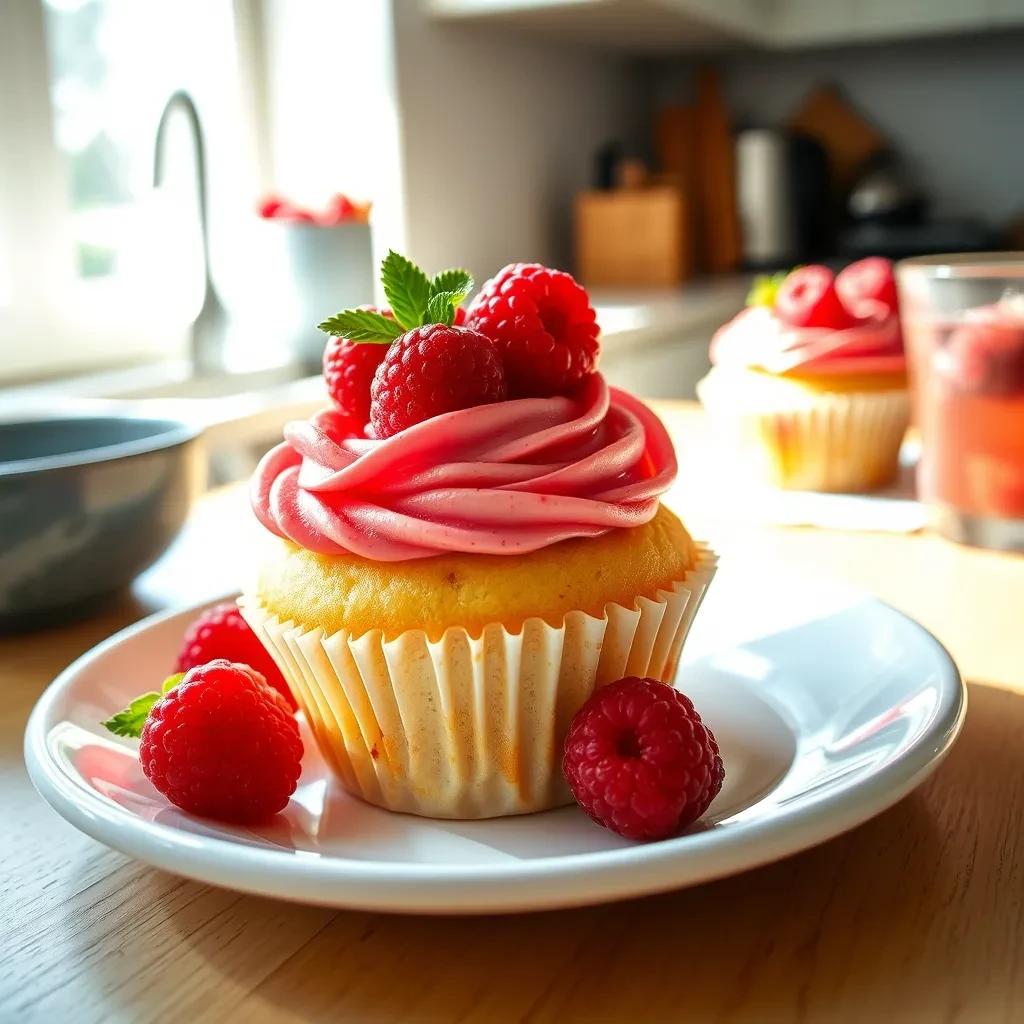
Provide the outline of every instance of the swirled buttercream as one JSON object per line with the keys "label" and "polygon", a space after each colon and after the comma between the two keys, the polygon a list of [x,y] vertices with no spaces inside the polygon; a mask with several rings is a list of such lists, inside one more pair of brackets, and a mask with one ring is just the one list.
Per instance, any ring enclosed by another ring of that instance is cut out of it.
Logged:
{"label": "swirled buttercream", "polygon": [[638,526],[655,517],[659,499],[675,478],[677,465],[671,441],[659,419],[636,398],[607,385],[601,374],[594,374],[576,396],[512,400],[439,415],[381,441],[354,434],[348,421],[330,409],[285,427],[285,441],[265,455],[254,475],[251,496],[254,512],[267,529],[307,549],[324,554],[349,553],[380,561],[397,561],[446,553],[523,554],[571,537],[596,536],[614,528]]}
{"label": "swirled buttercream", "polygon": [[710,358],[716,366],[754,368],[777,374],[792,373],[832,375],[902,373],[906,366],[898,316],[881,314],[864,318],[862,323],[842,330],[789,326],[769,307],[753,306],[745,309],[717,332],[711,343]]}

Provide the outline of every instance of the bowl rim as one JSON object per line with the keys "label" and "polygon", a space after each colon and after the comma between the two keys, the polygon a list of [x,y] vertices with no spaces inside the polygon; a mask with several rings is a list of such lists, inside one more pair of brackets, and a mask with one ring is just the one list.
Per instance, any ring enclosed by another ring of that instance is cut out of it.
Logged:
{"label": "bowl rim", "polygon": [[997,252],[948,253],[913,257],[897,261],[896,268],[899,274],[910,274],[936,278],[1024,277],[1024,251],[1005,251]]}
{"label": "bowl rim", "polygon": [[0,421],[0,427],[46,423],[79,423],[85,421],[123,421],[152,424],[158,428],[151,435],[127,441],[77,451],[18,460],[0,460],[0,479],[8,479],[48,472],[111,462],[166,450],[185,445],[197,439],[201,433],[201,428],[176,419],[163,416],[131,415],[105,413],[79,414],[24,416]]}

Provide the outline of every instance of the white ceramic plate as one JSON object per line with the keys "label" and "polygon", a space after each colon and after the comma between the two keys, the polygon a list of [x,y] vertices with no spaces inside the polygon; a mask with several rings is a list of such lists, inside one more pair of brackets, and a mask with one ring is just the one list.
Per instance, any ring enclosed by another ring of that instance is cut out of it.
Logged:
{"label": "white ceramic plate", "polygon": [[599,902],[681,887],[751,868],[826,840],[886,809],[920,783],[947,754],[963,723],[966,697],[957,669],[943,648],[924,629],[882,603],[851,592],[801,581],[761,592],[755,575],[721,570],[690,639],[680,681],[718,737],[728,775],[722,791],[700,826],[677,838],[649,844],[632,843],[598,827],[575,807],[530,816],[474,822],[447,822],[389,813],[359,802],[333,785],[308,736],[301,785],[286,811],[265,828],[235,828],[192,817],[167,804],[141,774],[134,743],[108,736],[97,723],[166,676],[194,608],[142,621],[84,655],[50,686],[31,715],[26,734],[26,760],[34,783],[46,800],[71,823],[104,843],[163,869],[219,885],[305,902],[388,911],[446,913],[517,911]]}

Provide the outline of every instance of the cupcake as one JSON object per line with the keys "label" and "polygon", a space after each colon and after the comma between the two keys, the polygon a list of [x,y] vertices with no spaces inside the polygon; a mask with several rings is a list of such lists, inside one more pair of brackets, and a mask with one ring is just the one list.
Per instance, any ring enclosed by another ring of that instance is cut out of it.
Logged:
{"label": "cupcake", "polygon": [[761,280],[745,309],[713,336],[710,353],[713,369],[698,385],[698,394],[724,442],[752,477],[779,487],[823,491],[863,491],[885,485],[897,475],[900,446],[910,418],[910,406],[895,284],[889,260],[872,258],[850,265],[836,279],[825,266],[800,267],[781,279]]}
{"label": "cupcake", "polygon": [[472,287],[466,274],[454,270],[431,279],[392,253],[382,274],[392,312],[345,311],[321,326],[346,340],[329,342],[327,361],[333,405],[308,421],[286,425],[284,442],[262,459],[252,486],[253,508],[268,534],[266,554],[239,605],[283,673],[326,761],[347,791],[388,809],[444,818],[479,818],[539,811],[571,801],[559,764],[571,717],[597,687],[631,674],[671,682],[691,623],[714,571],[715,559],[659,501],[677,474],[674,450],[662,423],[640,401],[608,385],[597,370],[598,328],[585,292],[569,275],[534,265],[513,265],[486,284],[459,326],[456,307]]}

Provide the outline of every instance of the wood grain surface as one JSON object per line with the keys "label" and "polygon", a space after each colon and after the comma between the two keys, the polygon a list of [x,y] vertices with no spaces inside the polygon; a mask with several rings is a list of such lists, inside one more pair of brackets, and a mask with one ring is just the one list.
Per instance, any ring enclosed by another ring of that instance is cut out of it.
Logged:
{"label": "wood grain surface", "polygon": [[[243,507],[238,491],[204,501],[185,540],[129,598],[83,623],[0,641],[0,830],[0,1021],[95,1022],[316,1021],[1018,1021],[1024,1014],[1024,559],[955,547],[932,537],[784,529],[720,520],[703,488],[685,474],[674,499],[730,559],[749,558],[754,565],[793,566],[865,585],[923,622],[947,644],[971,685],[965,732],[948,760],[929,782],[890,811],[841,838],[763,869],[690,890],[629,902],[565,912],[482,918],[411,918],[302,907],[204,886],[136,864],[75,831],[47,808],[28,783],[20,752],[25,719],[41,690],[73,657],[155,606],[194,600],[223,589],[246,567],[246,533],[216,530]],[[691,409],[662,408],[684,451],[701,428]],[[196,551],[213,549],[218,555],[198,577]]]}

